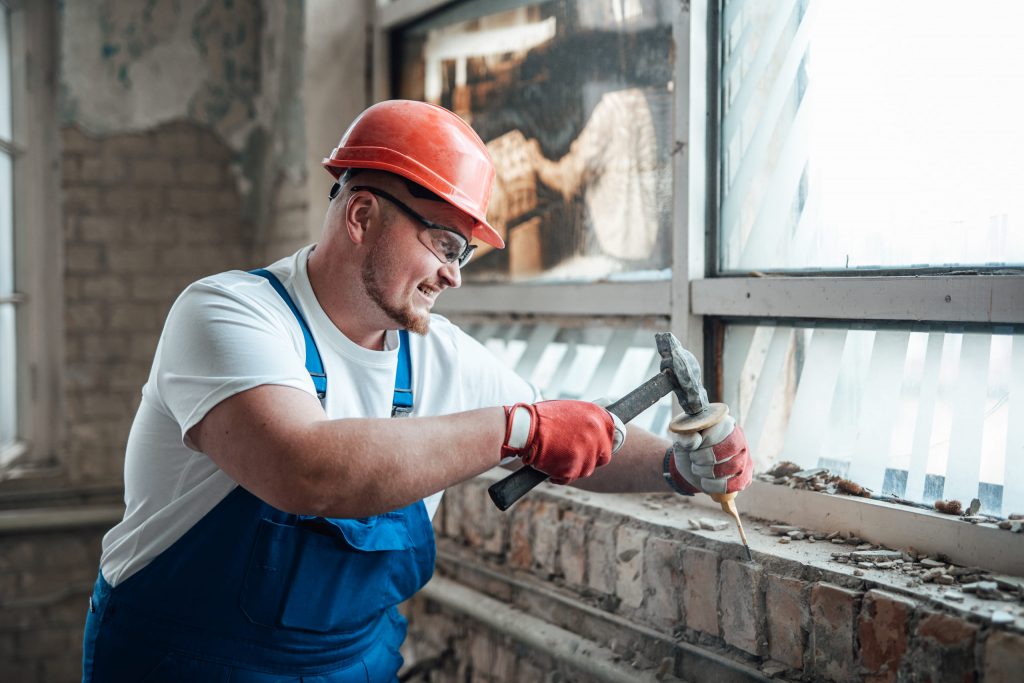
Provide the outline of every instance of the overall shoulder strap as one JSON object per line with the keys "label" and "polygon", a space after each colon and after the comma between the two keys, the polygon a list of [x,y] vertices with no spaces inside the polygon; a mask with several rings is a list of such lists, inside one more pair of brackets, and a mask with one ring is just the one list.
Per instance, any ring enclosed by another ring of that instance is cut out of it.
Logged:
{"label": "overall shoulder strap", "polygon": [[257,269],[248,272],[266,279],[285,302],[297,320],[305,341],[305,366],[311,377],[321,403],[325,402],[327,389],[327,379],[320,354],[307,324],[290,296],[278,278],[267,269]]}
{"label": "overall shoulder strap", "polygon": [[411,414],[414,404],[414,398],[411,383],[411,362],[408,330],[403,329],[398,331],[400,343],[393,399],[392,417],[403,417]]}
{"label": "overall shoulder strap", "polygon": [[[265,278],[286,303],[298,322],[305,341],[305,364],[316,389],[318,397],[323,405],[327,394],[327,379],[320,354],[307,324],[290,296],[278,278],[267,269],[258,269],[248,272]],[[414,403],[411,381],[411,358],[409,346],[409,336],[407,330],[399,330],[400,343],[393,398],[392,417],[404,417],[412,413]]]}

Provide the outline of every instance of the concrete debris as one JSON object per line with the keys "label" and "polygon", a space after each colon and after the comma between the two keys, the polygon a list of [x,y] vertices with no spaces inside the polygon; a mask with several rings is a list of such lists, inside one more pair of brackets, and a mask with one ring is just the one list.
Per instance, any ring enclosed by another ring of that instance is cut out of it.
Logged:
{"label": "concrete debris", "polygon": [[654,675],[656,680],[661,681],[665,679],[671,672],[675,663],[673,658],[669,657],[664,657]]}
{"label": "concrete debris", "polygon": [[887,560],[894,560],[901,559],[901,552],[890,550],[867,550],[863,551],[858,551],[851,553],[851,558],[858,561],[862,561],[879,562]]}
{"label": "concrete debris", "polygon": [[998,590],[998,584],[993,581],[979,581],[964,585],[962,589],[966,592],[979,592],[983,591],[990,592]]}
{"label": "concrete debris", "polygon": [[786,665],[774,660],[770,660],[762,666],[761,670],[763,674],[771,678],[776,676],[784,672],[789,668]]}
{"label": "concrete debris", "polygon": [[936,500],[933,505],[936,510],[945,514],[955,515],[960,516],[963,511],[961,501],[953,499],[948,501]]}
{"label": "concrete debris", "polygon": [[709,518],[701,518],[699,521],[700,528],[705,530],[714,531],[720,531],[729,527],[731,525],[727,521]]}
{"label": "concrete debris", "polygon": [[853,574],[856,576],[864,576],[864,572],[862,570],[858,569],[857,569],[853,571]]}
{"label": "concrete debris", "polygon": [[939,567],[943,568],[946,566],[944,562],[942,562],[929,558],[923,558],[919,560],[921,565],[927,568],[935,568]]}
{"label": "concrete debris", "polygon": [[1024,521],[1024,514],[1020,513],[1012,513],[1008,515],[1008,519],[1012,521]]}
{"label": "concrete debris", "polygon": [[944,575],[944,572],[942,568],[933,568],[928,570],[923,574],[920,577],[923,582],[931,582],[936,580],[940,576]]}
{"label": "concrete debris", "polygon": [[688,523],[691,529],[698,530],[702,527],[701,526],[699,522],[691,518],[692,519],[688,519]]}
{"label": "concrete debris", "polygon": [[991,622],[996,625],[1003,625],[1013,623],[1014,619],[1013,615],[1005,611],[997,610],[991,616]]}
{"label": "concrete debris", "polygon": [[784,537],[780,537],[778,542],[782,544],[787,544],[791,543],[791,539],[787,536],[782,536]]}
{"label": "concrete debris", "polygon": [[951,590],[943,594],[943,597],[949,600],[957,602],[961,602],[965,599],[965,595],[959,591]]}
{"label": "concrete debris", "polygon": [[981,507],[980,499],[974,497],[971,502],[968,508],[968,515],[973,516],[977,515]]}
{"label": "concrete debris", "polygon": [[999,588],[1008,591],[1024,591],[1024,578],[1020,577],[1005,575],[993,575],[989,578],[996,582]]}
{"label": "concrete debris", "polygon": [[769,526],[769,529],[773,534],[781,536],[782,535],[787,535],[791,532],[796,531],[800,531],[799,527],[787,525],[777,524],[773,524]]}

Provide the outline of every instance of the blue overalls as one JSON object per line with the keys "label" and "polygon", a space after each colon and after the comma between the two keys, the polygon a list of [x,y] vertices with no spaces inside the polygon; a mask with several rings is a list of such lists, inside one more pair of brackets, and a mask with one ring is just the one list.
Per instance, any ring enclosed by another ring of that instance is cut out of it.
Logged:
{"label": "blue overalls", "polygon": [[[239,486],[178,540],[146,566],[113,589],[100,574],[91,597],[84,638],[83,681],[228,682],[236,683],[294,681],[334,683],[394,681],[403,660],[398,653],[407,625],[395,606],[414,594],[432,575],[436,553],[432,526],[423,502],[370,518],[338,519],[290,514],[272,507]],[[275,276],[266,271],[252,271],[268,279],[296,315],[306,340],[306,364],[322,401],[326,396],[327,382],[320,357],[305,321]],[[401,332],[393,416],[407,415],[412,409],[411,372],[407,332]]]}

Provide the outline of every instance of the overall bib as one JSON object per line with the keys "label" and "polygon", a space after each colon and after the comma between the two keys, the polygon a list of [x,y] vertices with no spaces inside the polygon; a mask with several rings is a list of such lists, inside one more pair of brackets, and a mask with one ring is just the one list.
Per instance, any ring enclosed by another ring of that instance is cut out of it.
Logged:
{"label": "overall bib", "polygon": [[[434,571],[435,545],[431,522],[423,502],[370,518],[336,519],[292,514],[273,508],[239,486],[184,535],[141,570],[113,588],[99,574],[94,588],[84,636],[83,681],[242,682],[298,681],[332,683],[394,681],[402,660],[398,650],[405,636],[406,623],[395,607],[425,585]],[[306,364],[322,402],[328,386],[320,357],[304,320],[278,280],[266,270],[252,272],[267,278],[296,315],[306,340]],[[401,331],[393,416],[408,415],[412,408],[411,375],[407,332]]]}

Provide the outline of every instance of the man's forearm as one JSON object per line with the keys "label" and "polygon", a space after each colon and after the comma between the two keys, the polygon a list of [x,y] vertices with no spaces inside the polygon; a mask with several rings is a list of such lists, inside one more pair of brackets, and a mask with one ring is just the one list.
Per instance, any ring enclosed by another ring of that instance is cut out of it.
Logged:
{"label": "man's forearm", "polygon": [[597,469],[591,477],[578,480],[574,485],[579,488],[597,492],[665,492],[670,491],[662,475],[662,466],[664,453],[671,443],[641,428],[627,425],[628,436],[622,448],[612,458],[609,464]]}

